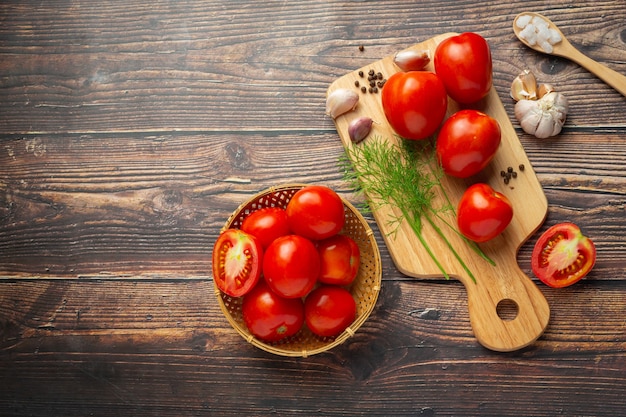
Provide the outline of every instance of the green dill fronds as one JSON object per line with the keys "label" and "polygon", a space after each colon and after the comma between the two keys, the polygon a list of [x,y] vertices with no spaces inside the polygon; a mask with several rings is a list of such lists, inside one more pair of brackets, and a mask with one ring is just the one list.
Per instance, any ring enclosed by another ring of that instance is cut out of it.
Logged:
{"label": "green dill fronds", "polygon": [[[407,222],[431,258],[446,278],[450,278],[422,235],[423,220],[430,224],[474,282],[475,278],[439,226],[433,221],[433,217],[443,221],[443,224],[453,229],[456,234],[460,233],[442,217],[442,212],[455,211],[446,194],[446,202],[439,207],[433,205],[436,195],[435,189],[440,188],[445,193],[440,183],[444,172],[436,161],[432,143],[428,141],[408,141],[400,139],[398,144],[388,142],[379,137],[373,137],[357,146],[352,146],[346,149],[346,154],[340,158],[340,165],[344,174],[344,178],[357,192],[366,194],[369,198],[370,209],[374,210],[386,205],[392,205],[400,210],[401,215],[391,219],[392,233],[396,232],[403,220]],[[487,260],[494,264],[474,243],[471,247]]]}

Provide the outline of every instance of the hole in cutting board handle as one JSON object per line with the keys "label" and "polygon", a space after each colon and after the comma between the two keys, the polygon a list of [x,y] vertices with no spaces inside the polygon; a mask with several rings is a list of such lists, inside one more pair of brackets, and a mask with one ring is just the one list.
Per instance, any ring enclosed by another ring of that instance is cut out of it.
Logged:
{"label": "hole in cutting board handle", "polygon": [[496,307],[496,312],[498,316],[504,321],[512,321],[518,316],[519,312],[519,305],[514,300],[510,299],[504,299],[499,301]]}

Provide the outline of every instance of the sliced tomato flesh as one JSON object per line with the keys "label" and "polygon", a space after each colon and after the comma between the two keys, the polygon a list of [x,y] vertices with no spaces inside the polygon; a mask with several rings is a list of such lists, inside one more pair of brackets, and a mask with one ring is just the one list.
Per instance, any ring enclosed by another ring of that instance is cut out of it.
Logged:
{"label": "sliced tomato flesh", "polygon": [[235,297],[243,296],[253,288],[260,279],[262,256],[262,247],[255,237],[238,229],[227,229],[218,238],[214,246],[212,258],[213,279],[220,290],[229,295]]}
{"label": "sliced tomato flesh", "polygon": [[551,227],[539,238],[533,250],[531,261],[532,270],[537,277],[548,286],[555,288],[562,288],[573,284],[586,276],[593,267],[596,259],[596,249],[592,240],[583,235],[579,227],[572,223],[567,222],[558,224]]}

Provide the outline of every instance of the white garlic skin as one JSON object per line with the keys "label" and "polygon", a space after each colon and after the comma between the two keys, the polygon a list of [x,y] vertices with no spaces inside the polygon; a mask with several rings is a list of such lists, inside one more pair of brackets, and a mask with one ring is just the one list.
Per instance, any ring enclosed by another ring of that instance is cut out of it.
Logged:
{"label": "white garlic skin", "polygon": [[423,70],[430,61],[430,54],[428,50],[405,50],[399,52],[395,54],[393,61],[395,65],[399,67],[402,71],[406,72],[411,71],[419,71]]}
{"label": "white garlic skin", "polygon": [[326,102],[326,114],[331,116],[334,119],[343,114],[355,109],[359,100],[359,96],[355,91],[348,89],[337,89],[328,95]]}
{"label": "white garlic skin", "polygon": [[559,134],[565,122],[568,110],[568,102],[566,98],[563,94],[556,92],[549,92],[541,98],[537,100],[521,100],[516,103],[515,108],[515,115],[525,133],[531,134],[539,138],[547,138]]}

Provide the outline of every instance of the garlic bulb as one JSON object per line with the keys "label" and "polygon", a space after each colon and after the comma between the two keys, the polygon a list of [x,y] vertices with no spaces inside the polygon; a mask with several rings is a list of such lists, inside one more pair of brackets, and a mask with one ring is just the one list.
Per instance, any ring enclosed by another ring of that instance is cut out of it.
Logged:
{"label": "garlic bulb", "polygon": [[520,100],[515,105],[515,115],[525,133],[531,134],[539,138],[547,138],[559,134],[565,122],[568,110],[568,102],[565,96],[558,92],[550,92],[537,100]]}

